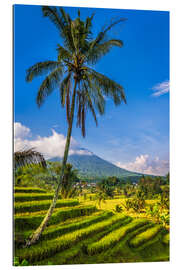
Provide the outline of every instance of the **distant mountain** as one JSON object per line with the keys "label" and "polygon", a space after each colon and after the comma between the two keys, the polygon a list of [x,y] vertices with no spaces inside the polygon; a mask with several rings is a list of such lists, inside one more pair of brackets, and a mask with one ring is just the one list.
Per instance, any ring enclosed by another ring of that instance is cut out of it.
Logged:
{"label": "distant mountain", "polygon": [[[139,179],[142,175],[142,174],[137,173],[129,171],[126,170],[116,166],[113,164],[95,155],[87,150],[83,149],[80,150],[83,151],[88,151],[89,154],[78,154],[70,155],[68,158],[68,162],[72,164],[78,171],[78,175],[81,179],[92,180],[97,180],[109,177],[110,176],[115,176],[119,178],[127,179],[127,178],[135,180]],[[61,161],[61,159],[59,158],[54,158],[49,161]]]}

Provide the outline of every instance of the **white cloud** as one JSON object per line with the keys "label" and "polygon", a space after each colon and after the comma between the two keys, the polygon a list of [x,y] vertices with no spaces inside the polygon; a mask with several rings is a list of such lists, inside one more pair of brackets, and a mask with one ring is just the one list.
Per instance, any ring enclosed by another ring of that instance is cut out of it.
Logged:
{"label": "white cloud", "polygon": [[123,168],[127,170],[141,173],[145,174],[160,175],[164,175],[168,173],[169,169],[169,162],[166,160],[160,160],[159,157],[157,157],[153,159],[148,155],[147,154],[145,155],[141,155],[136,157],[135,161],[126,163],[118,162],[115,163],[116,166]]}
{"label": "white cloud", "polygon": [[14,132],[15,138],[23,138],[27,136],[30,136],[30,129],[28,127],[24,126],[19,122],[15,122],[17,123],[14,123]]}
{"label": "white cloud", "polygon": [[152,95],[152,96],[156,96],[157,97],[169,92],[170,88],[170,84],[168,80],[165,81],[155,85],[152,89],[154,92]]}
{"label": "white cloud", "polygon": [[[26,138],[24,138],[30,134],[30,129],[24,126],[20,123],[15,123],[14,126],[16,130],[14,142],[15,147],[15,151],[16,151],[28,148],[34,148],[45,156],[46,159],[48,159],[56,157],[63,157],[66,140],[66,137],[62,134],[57,133],[56,131],[52,129],[52,135],[45,137],[37,136],[37,138],[33,140],[31,140]],[[70,146],[69,155],[77,154],[80,155],[92,155],[92,153],[85,149],[81,149],[79,145],[76,140],[72,137],[71,138],[71,142]]]}
{"label": "white cloud", "polygon": [[93,153],[86,149],[71,149],[69,153],[70,155],[74,154],[81,155],[93,155]]}

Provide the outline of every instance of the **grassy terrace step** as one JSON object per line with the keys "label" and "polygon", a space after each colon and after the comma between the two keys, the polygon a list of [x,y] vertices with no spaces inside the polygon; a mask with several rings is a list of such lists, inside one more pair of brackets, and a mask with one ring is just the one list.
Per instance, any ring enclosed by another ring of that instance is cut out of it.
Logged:
{"label": "grassy terrace step", "polygon": [[107,219],[111,217],[112,217],[113,213],[111,212],[105,212],[98,215],[99,216],[85,217],[87,218],[83,220],[75,223],[56,227],[54,226],[47,228],[47,229],[43,234],[41,240],[50,239],[57,237],[58,237],[66,233],[67,233],[83,228],[85,228],[97,222],[99,222]]}
{"label": "grassy terrace step", "polygon": [[[35,193],[15,193],[14,196],[14,201],[17,202],[21,202],[34,201],[49,200],[53,198],[53,194],[51,193],[45,193],[47,194],[39,193],[41,194]],[[60,196],[59,197],[60,199]]]}
{"label": "grassy terrace step", "polygon": [[[47,213],[47,210],[41,210],[39,211],[33,212],[29,213],[31,212],[16,213],[15,216],[16,218],[21,217],[27,217],[32,216],[30,217],[44,215]],[[55,208],[53,212],[54,213],[62,209],[60,208]]]}
{"label": "grassy terrace step", "polygon": [[[68,219],[68,221],[61,222],[61,220],[59,224],[52,225],[46,228],[46,229],[43,233],[40,239],[40,241],[47,239],[52,239],[56,237],[58,237],[66,233],[82,228],[86,227],[96,222],[107,219],[113,215],[114,214],[110,211],[99,211],[92,213],[91,216],[86,216],[70,219]],[[28,239],[33,232],[35,230],[30,230],[28,231],[16,231],[14,235],[14,239],[15,247],[18,248],[25,244],[25,240]]]}
{"label": "grassy terrace step", "polygon": [[[113,215],[113,213],[112,212],[104,211],[97,210],[97,211],[90,214],[90,215],[71,218],[67,219],[68,220],[62,221],[60,219],[59,223],[48,226],[47,227],[41,236],[40,241],[43,239],[43,235],[47,233],[48,234],[56,230],[63,228],[68,227],[77,223],[80,223],[86,221],[84,220],[89,220],[89,219],[98,217],[106,213],[108,215],[107,213],[109,213],[109,215]],[[25,238],[26,239],[30,237],[30,235],[35,231],[33,230],[28,230],[24,231],[20,230],[22,231],[15,231],[14,235],[14,239],[16,247],[18,248],[19,245],[24,245]],[[58,209],[57,209],[58,211],[60,210]],[[47,212],[46,210],[45,213]],[[48,235],[47,237],[49,237]],[[45,237],[46,239],[46,236]]]}
{"label": "grassy terrace step", "polygon": [[[112,225],[106,228],[102,231],[91,236],[92,237],[87,237],[86,239],[82,240],[75,245],[70,248],[65,250],[61,252],[59,252],[49,258],[37,262],[33,265],[47,265],[49,261],[50,262],[54,262],[52,264],[54,265],[69,264],[70,260],[73,259],[73,265],[74,263],[74,259],[79,261],[80,258],[80,264],[83,257],[83,259],[86,259],[81,263],[87,262],[87,256],[90,257],[87,253],[87,246],[92,243],[97,241],[103,237],[108,233],[113,230],[117,228],[117,226],[120,226],[120,224],[130,222],[131,218],[129,217],[119,221]],[[92,258],[92,262],[94,262],[93,260]]]}
{"label": "grassy terrace step", "polygon": [[[49,222],[49,225],[56,224],[60,222],[60,221],[64,221],[68,219],[69,218],[71,218],[79,216],[89,215],[94,212],[98,210],[97,209],[95,206],[89,205],[90,206],[86,205],[87,206],[75,206],[71,208],[70,207],[62,209],[59,210],[54,213],[53,214]],[[23,215],[16,215],[14,219],[15,221],[15,231],[21,231],[35,229],[39,226],[44,217],[44,215],[26,215],[26,213],[23,217]]]}
{"label": "grassy terrace step", "polygon": [[141,262],[143,258],[143,261],[160,261],[160,260],[164,261],[168,261],[169,259],[169,245],[164,245],[162,241],[163,238],[166,233],[167,235],[167,231],[164,229],[162,229],[156,236],[147,242],[135,249],[133,249],[141,255]]}
{"label": "grassy terrace step", "polygon": [[82,252],[84,258],[83,246],[86,246],[92,242],[96,241],[102,237],[107,233],[107,229],[96,234],[91,237],[84,240],[83,240],[70,248],[65,250],[61,252],[59,252],[49,258],[35,262],[34,265],[47,265],[49,262],[53,264],[54,265],[60,265],[68,263],[69,265],[69,260],[80,256]]}
{"label": "grassy terrace step", "polygon": [[98,259],[98,263],[107,262],[105,263],[120,262],[129,262],[134,261],[132,262],[141,261],[140,256],[139,258],[139,253],[131,249],[128,244],[128,241],[134,237],[136,235],[146,230],[150,227],[152,227],[152,223],[148,223],[128,233],[118,242],[116,244],[100,253],[99,252]]}
{"label": "grassy terrace step", "polygon": [[30,262],[33,262],[37,260],[41,260],[45,258],[51,257],[54,254],[60,251],[62,251],[73,246],[73,245],[81,240],[86,239],[86,238],[102,231],[108,228],[117,222],[125,220],[127,217],[123,215],[115,215],[107,220],[99,222],[100,223],[93,224],[86,228],[80,229],[76,231],[68,233],[59,237],[55,239],[51,240],[48,241],[48,246],[46,240],[41,242],[38,244],[25,249],[22,249],[16,250],[16,256],[20,258],[20,260],[26,259]]}
{"label": "grassy terrace step", "polygon": [[[37,202],[38,201],[21,202],[15,203],[15,208],[14,206],[15,214],[18,213],[33,212],[42,211],[40,210],[45,210],[49,209],[50,203],[51,205],[52,200],[43,200],[45,201],[41,201]],[[80,203],[76,200],[58,200],[56,204],[56,208],[68,206],[74,206],[79,204]]]}
{"label": "grassy terrace step", "polygon": [[159,232],[162,228],[162,227],[158,225],[156,226],[152,226],[154,227],[150,228],[147,230],[137,235],[129,241],[130,246],[136,248],[140,246],[146,242],[154,238]]}
{"label": "grassy terrace step", "polygon": [[168,233],[166,234],[165,234],[162,240],[162,241],[164,244],[169,245],[170,238],[170,234]]}
{"label": "grassy terrace step", "polygon": [[15,193],[47,193],[47,191],[43,189],[39,188],[35,188],[31,187],[30,188],[22,187],[15,187],[14,190]]}
{"label": "grassy terrace step", "polygon": [[105,250],[118,242],[130,232],[148,223],[148,220],[142,219],[134,219],[132,222],[126,225],[121,227],[107,235],[99,241],[91,244],[91,245],[88,246],[88,253],[91,254],[95,254],[104,250]]}

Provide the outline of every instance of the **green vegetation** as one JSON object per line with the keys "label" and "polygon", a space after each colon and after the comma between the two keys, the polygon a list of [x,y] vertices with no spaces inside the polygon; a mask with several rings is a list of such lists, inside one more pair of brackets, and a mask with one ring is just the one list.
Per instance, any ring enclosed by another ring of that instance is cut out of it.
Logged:
{"label": "green vegetation", "polygon": [[149,240],[153,238],[154,238],[155,235],[162,229],[161,226],[155,226],[137,235],[129,242],[132,247],[138,247]]}
{"label": "green vegetation", "polygon": [[164,234],[163,240],[162,240],[164,244],[169,245],[170,238],[170,234],[169,233],[165,235]]}
{"label": "green vegetation", "polygon": [[19,249],[17,253],[17,256],[22,259],[25,259],[31,262],[32,262],[38,259],[43,259],[49,257],[55,253],[56,252],[61,251],[65,249],[70,247],[78,241],[82,240],[91,235],[95,233],[97,233],[117,222],[124,219],[126,217],[124,216],[115,216],[111,217],[107,220],[99,222],[95,224],[93,224],[86,228],[80,229],[73,232],[75,233],[68,233],[53,240],[49,240],[48,245],[48,247],[46,241],[40,243],[27,249]]}
{"label": "green vegetation", "polygon": [[52,194],[45,193],[47,194],[41,193],[42,194],[34,193],[36,194],[30,193],[32,194],[24,193],[20,193],[22,194],[15,193],[14,197],[14,201],[17,202],[25,202],[29,201],[42,200],[49,200],[53,198],[53,194],[51,193]]}
{"label": "green vegetation", "polygon": [[53,238],[75,230],[90,226],[90,225],[100,221],[105,220],[112,216],[112,212],[104,212],[106,213],[102,213],[97,216],[84,217],[81,221],[71,224],[66,225],[62,225],[58,227],[56,226],[57,227],[51,226],[53,227],[48,227],[46,231],[44,232],[42,236],[42,240],[45,239],[51,239]]}
{"label": "green vegetation", "polygon": [[15,187],[14,190],[15,194],[16,192],[19,193],[47,193],[47,191],[43,189],[37,188],[32,188],[34,187],[29,188],[25,187]]}
{"label": "green vegetation", "polygon": [[[84,179],[93,181],[97,180],[99,181],[106,178],[113,176],[117,177],[118,178],[125,179],[130,178],[134,180],[132,181],[137,181],[143,175],[136,173],[130,172],[121,168],[120,168],[109,162],[93,154],[91,155],[72,155],[68,157],[68,162],[72,164],[78,171],[78,177],[83,180],[85,180]],[[59,159],[53,159],[51,160],[58,161],[62,161]]]}
{"label": "green vegetation", "polygon": [[[26,202],[20,203],[22,202],[15,203],[15,208],[14,206],[15,212],[15,213],[32,212],[40,211],[43,210],[47,210],[49,208],[51,201],[49,200],[44,200],[38,203],[35,201]],[[56,208],[58,208],[68,206],[74,206],[79,204],[80,203],[76,200],[58,200],[56,204]],[[42,197],[38,198],[40,200],[41,198]],[[37,201],[37,198],[36,199]]]}
{"label": "green vegetation", "polygon": [[28,266],[29,265],[27,261],[27,260],[24,259],[20,264],[19,259],[20,258],[16,257],[14,259],[14,266]]}
{"label": "green vegetation", "polygon": [[[69,218],[77,217],[78,216],[89,215],[97,210],[95,206],[76,206],[78,207],[67,208],[61,209],[57,211],[53,214],[51,219],[48,224],[50,225],[59,223],[59,221],[64,221],[68,219]],[[28,216],[26,213],[22,215],[16,215],[15,218],[15,230],[20,230],[33,229],[37,227],[41,222],[44,216],[44,215],[37,212],[37,214],[35,213],[34,215],[28,213]]]}
{"label": "green vegetation", "polygon": [[130,223],[122,227],[124,228],[120,228],[112,232],[103,238],[99,241],[92,244],[88,247],[88,253],[92,254],[95,253],[105,250],[119,241],[128,233],[135,229],[140,227],[148,223],[148,221],[143,219],[137,220],[135,219]]}
{"label": "green vegetation", "polygon": [[37,151],[35,151],[32,147],[31,149],[27,149],[22,151],[16,151],[14,154],[14,163],[15,169],[29,165],[31,166],[33,164],[37,164],[43,167],[44,168],[46,168],[47,165],[45,159],[42,154]]}
{"label": "green vegetation", "polygon": [[[47,193],[37,193],[33,191],[37,188],[15,187],[15,196],[22,198],[36,196],[36,200],[15,202],[15,233],[14,237],[15,255],[15,265],[37,265],[89,263],[118,262],[153,261],[167,261],[169,258],[169,225],[165,224],[162,220],[155,215],[148,212],[148,208],[157,209],[161,216],[164,212],[169,210],[166,198],[168,198],[167,188],[167,184],[160,185],[162,192],[154,195],[153,199],[149,200],[142,192],[140,185],[133,186],[131,183],[126,184],[121,182],[121,187],[117,178],[111,178],[107,181],[103,181],[94,188],[91,194],[92,189],[87,186],[85,182],[82,183],[82,193],[74,199],[59,199],[54,212],[45,231],[43,232],[39,242],[27,248],[23,247],[27,238],[32,234],[34,229],[40,224],[44,216],[46,204],[51,202],[42,199],[41,195],[50,195]],[[131,207],[126,209],[125,205],[130,202],[141,201],[143,202],[144,208]],[[101,201],[100,205],[97,204],[98,194],[105,196],[105,202]],[[127,192],[128,196],[124,195],[124,188]],[[110,184],[113,189],[109,189]],[[110,195],[113,190],[113,196]]]}

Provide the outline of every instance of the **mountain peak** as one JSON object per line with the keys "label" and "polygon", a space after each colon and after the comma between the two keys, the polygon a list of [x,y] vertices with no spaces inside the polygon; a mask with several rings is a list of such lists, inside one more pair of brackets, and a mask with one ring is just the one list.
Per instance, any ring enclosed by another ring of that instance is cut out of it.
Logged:
{"label": "mountain peak", "polygon": [[[128,171],[117,166],[97,156],[92,152],[84,148],[79,148],[79,149],[74,152],[76,153],[71,153],[68,158],[68,162],[72,164],[78,171],[78,176],[83,179],[95,180],[100,179],[106,178],[111,176],[115,176],[119,178],[138,178],[142,175],[137,173]],[[55,159],[51,159],[51,161],[60,161],[63,159],[57,158],[53,158]]]}

